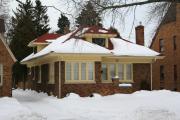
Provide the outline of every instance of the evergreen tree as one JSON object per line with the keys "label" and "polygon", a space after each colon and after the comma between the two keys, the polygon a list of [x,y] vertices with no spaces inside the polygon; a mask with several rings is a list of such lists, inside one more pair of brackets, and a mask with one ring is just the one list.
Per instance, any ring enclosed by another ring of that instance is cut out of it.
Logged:
{"label": "evergreen tree", "polygon": [[76,19],[76,22],[77,26],[82,26],[84,25],[87,26],[85,25],[90,26],[97,25],[102,26],[100,22],[101,22],[100,14],[96,11],[93,5],[89,0],[88,2],[84,7],[79,15]]}
{"label": "evergreen tree", "polygon": [[57,24],[59,28],[59,31],[58,29],[57,33],[64,34],[66,33],[64,33],[65,29],[66,29],[70,27],[70,23],[69,19],[64,15],[62,13],[60,18],[59,16],[58,23],[59,24]]}
{"label": "evergreen tree", "polygon": [[36,37],[37,37],[43,34],[48,32],[50,29],[48,24],[49,20],[48,16],[46,12],[47,12],[47,7],[43,7],[40,1],[41,0],[36,0],[35,2],[36,4],[34,8],[34,15],[35,19],[34,21],[36,33]]}
{"label": "evergreen tree", "polygon": [[117,29],[111,26],[111,27],[108,29],[114,33],[118,33],[117,34],[116,38],[121,38],[120,34]]}

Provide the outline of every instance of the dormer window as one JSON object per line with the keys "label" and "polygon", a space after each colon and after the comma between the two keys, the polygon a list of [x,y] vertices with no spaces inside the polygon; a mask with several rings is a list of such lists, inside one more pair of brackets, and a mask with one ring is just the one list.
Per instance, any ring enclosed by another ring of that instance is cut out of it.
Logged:
{"label": "dormer window", "polygon": [[106,47],[106,39],[104,38],[92,38],[92,43],[94,43],[100,46],[105,47]]}

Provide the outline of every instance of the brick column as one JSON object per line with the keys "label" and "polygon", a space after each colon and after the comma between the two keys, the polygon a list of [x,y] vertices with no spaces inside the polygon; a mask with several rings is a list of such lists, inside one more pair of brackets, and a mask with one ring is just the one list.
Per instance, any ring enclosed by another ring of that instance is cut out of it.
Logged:
{"label": "brick column", "polygon": [[101,83],[101,62],[97,62],[96,60],[95,65],[95,79],[96,83]]}

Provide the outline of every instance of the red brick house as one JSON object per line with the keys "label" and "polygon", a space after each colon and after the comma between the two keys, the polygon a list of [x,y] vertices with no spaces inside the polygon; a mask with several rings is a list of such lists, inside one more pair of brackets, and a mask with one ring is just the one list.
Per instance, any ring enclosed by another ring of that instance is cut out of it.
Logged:
{"label": "red brick house", "polygon": [[12,67],[14,63],[16,60],[14,56],[6,43],[5,44],[4,35],[5,29],[4,22],[1,18],[0,21],[0,97],[5,96],[11,96],[12,92],[11,90],[12,88]]}
{"label": "red brick house", "polygon": [[158,51],[165,56],[165,58],[161,60],[157,60],[153,65],[153,79],[154,83],[153,85],[153,89],[166,89],[171,90],[180,91],[180,3],[175,3],[177,4],[171,4],[171,5],[159,27],[152,41],[150,48],[156,51]]}
{"label": "red brick house", "polygon": [[[37,38],[29,44],[29,47],[37,48],[37,52],[33,53],[22,60],[21,63],[27,65],[29,71],[28,75],[28,79],[31,83],[30,89],[31,88],[38,91],[43,91],[57,96],[60,98],[65,96],[69,93],[73,92],[78,94],[81,96],[89,96],[93,93],[98,93],[102,95],[107,95],[117,93],[130,93],[137,90],[144,89],[143,87],[150,89],[152,81],[151,72],[151,66],[155,59],[162,59],[163,57],[156,52],[144,46],[143,47],[144,39],[144,26],[139,26],[136,28],[137,44],[133,43],[122,38],[114,38],[118,35],[109,30],[95,26],[91,27],[81,27],[74,31],[65,35],[59,37],[57,35],[47,34],[40,37],[39,38],[44,38],[40,40]],[[49,35],[54,36],[49,39]]]}

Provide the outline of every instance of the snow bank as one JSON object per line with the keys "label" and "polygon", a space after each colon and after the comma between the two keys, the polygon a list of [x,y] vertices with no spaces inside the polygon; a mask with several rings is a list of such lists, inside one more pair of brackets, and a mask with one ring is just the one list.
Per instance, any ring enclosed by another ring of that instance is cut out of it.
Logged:
{"label": "snow bank", "polygon": [[165,90],[157,91],[138,91],[132,94],[118,94],[106,96],[105,97],[95,94],[95,97],[80,97],[77,95],[72,93],[67,97],[62,99],[58,99],[55,97],[49,96],[44,93],[38,93],[34,91],[30,90],[22,90],[18,89],[13,91],[13,98],[0,98],[0,119],[5,120],[87,120],[105,120],[103,119],[110,120],[180,120],[180,92],[173,92]]}

